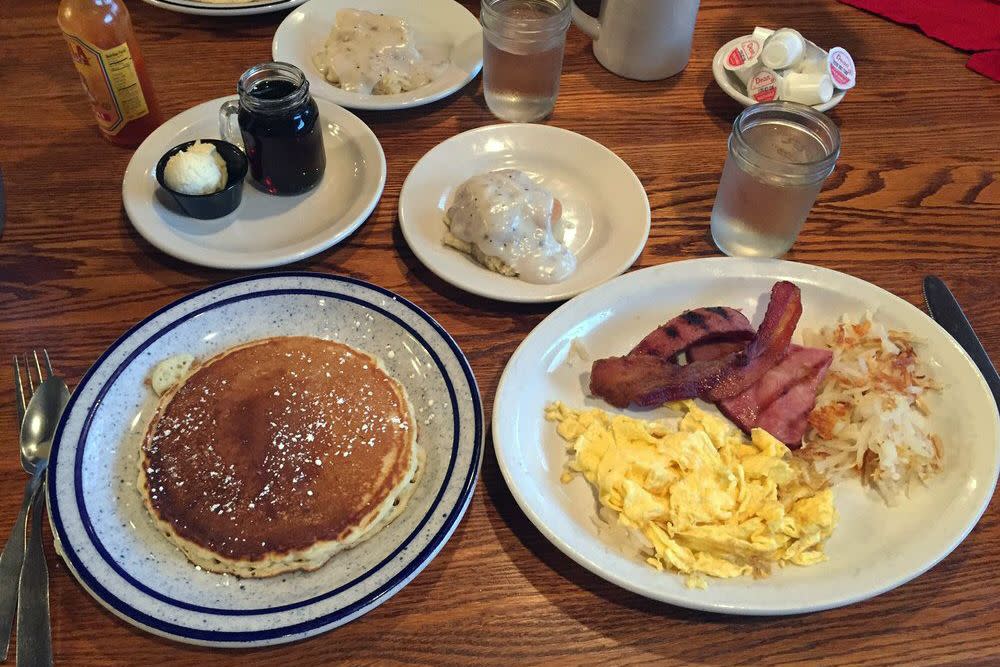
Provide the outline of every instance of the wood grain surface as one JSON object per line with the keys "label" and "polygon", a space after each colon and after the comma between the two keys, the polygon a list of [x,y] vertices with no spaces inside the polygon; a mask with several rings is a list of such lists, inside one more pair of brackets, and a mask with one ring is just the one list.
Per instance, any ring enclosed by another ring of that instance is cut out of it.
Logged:
{"label": "wood grain surface", "polygon": [[[819,44],[845,46],[857,60],[860,84],[831,114],[844,136],[841,158],[788,259],[838,269],[875,283],[920,306],[921,276],[936,272],[951,285],[991,355],[1000,359],[1000,236],[1000,85],[964,69],[964,55],[909,29],[834,2],[704,0],[699,16],[690,66],[674,79],[649,83],[628,82],[605,71],[593,58],[589,41],[575,28],[569,34],[558,105],[547,123],[582,133],[612,149],[635,170],[649,194],[653,231],[636,267],[719,254],[709,238],[708,223],[732,120],[741,108],[713,83],[709,63],[718,45],[759,25],[796,27]],[[801,617],[736,618],[686,611],[632,595],[592,575],[559,553],[526,519],[506,489],[488,441],[481,479],[467,516],[439,556],[403,591],[362,619],[312,640],[273,649],[231,652],[184,646],[150,636],[113,617],[88,595],[49,548],[54,645],[57,662],[64,665],[509,664],[519,663],[751,665],[1000,664],[1000,582],[1000,509],[995,499],[970,537],[932,571],[890,593],[850,607]],[[47,346],[59,371],[75,384],[100,353],[134,322],[184,294],[239,274],[187,265],[152,248],[134,231],[122,212],[121,179],[131,153],[101,141],[55,21],[55,2],[7,0],[0,4],[0,158],[7,192],[7,225],[0,243],[0,353]],[[464,130],[492,123],[478,79],[451,98],[411,111],[359,114],[381,140],[389,163],[386,190],[372,217],[344,243],[290,268],[354,275],[396,291],[425,308],[451,332],[470,358],[488,413],[503,365],[518,343],[554,307],[509,305],[468,296],[436,278],[413,257],[398,229],[396,209],[401,182],[418,158],[439,142]],[[166,115],[232,92],[237,78],[249,65],[270,59],[271,34],[286,14],[225,18],[184,16],[132,1],[129,6]],[[16,429],[10,372],[0,373],[0,519],[3,535],[14,520],[25,478],[16,457]]]}

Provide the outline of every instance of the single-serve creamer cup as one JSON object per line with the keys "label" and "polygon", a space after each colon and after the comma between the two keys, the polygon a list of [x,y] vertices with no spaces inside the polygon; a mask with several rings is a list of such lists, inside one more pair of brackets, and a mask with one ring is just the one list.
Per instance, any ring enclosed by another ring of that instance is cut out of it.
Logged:
{"label": "single-serve creamer cup", "polygon": [[856,83],[856,70],[854,62],[849,53],[841,47],[833,47],[829,52],[827,59],[828,69],[834,86],[841,90],[848,90],[854,87]]}
{"label": "single-serve creamer cup", "polygon": [[802,59],[806,51],[806,41],[798,31],[790,28],[781,28],[768,37],[762,46],[760,58],[761,62],[767,67],[774,70],[781,70],[796,67]]}
{"label": "single-serve creamer cup", "polygon": [[745,85],[757,67],[763,42],[755,37],[751,36],[742,40],[727,54],[723,61],[723,67],[727,70],[733,72]]}
{"label": "single-serve creamer cup", "polygon": [[795,102],[807,105],[815,105],[829,102],[833,95],[834,89],[831,77],[827,74],[817,73],[805,73],[790,71],[783,74],[779,94],[780,100]]}
{"label": "single-serve creamer cup", "polygon": [[847,91],[856,85],[856,70],[853,60],[848,52],[841,47],[834,47],[828,53],[817,47],[811,45],[797,71],[807,74],[820,74],[829,76],[835,89]]}
{"label": "single-serve creamer cup", "polygon": [[782,82],[782,78],[772,70],[762,66],[757,68],[747,83],[748,96],[758,103],[774,101],[778,99]]}

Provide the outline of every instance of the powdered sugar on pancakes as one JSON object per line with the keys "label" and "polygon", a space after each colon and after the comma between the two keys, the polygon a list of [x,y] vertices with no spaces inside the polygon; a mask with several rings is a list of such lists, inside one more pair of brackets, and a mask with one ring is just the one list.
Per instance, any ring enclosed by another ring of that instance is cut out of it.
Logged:
{"label": "powdered sugar on pancakes", "polygon": [[164,532],[196,563],[208,569],[250,576],[265,576],[292,569],[314,569],[341,548],[359,541],[386,523],[394,505],[410,492],[420,458],[415,441],[416,425],[402,386],[385,372],[377,358],[339,343],[304,337],[285,337],[253,342],[225,352],[205,362],[163,398],[144,440],[139,486],[149,511]]}

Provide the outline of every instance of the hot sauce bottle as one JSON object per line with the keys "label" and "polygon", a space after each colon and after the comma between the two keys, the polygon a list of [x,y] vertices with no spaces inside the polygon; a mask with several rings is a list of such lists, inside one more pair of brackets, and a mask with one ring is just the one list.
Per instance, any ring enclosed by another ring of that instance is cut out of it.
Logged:
{"label": "hot sauce bottle", "polygon": [[162,122],[160,110],[133,29],[127,8],[116,0],[61,0],[58,10],[58,21],[103,136],[113,144],[135,147]]}

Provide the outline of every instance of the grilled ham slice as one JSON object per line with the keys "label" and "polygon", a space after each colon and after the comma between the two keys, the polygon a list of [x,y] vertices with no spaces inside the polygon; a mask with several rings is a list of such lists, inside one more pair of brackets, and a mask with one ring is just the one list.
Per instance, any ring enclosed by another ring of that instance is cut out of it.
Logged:
{"label": "grilled ham slice", "polygon": [[815,405],[816,391],[832,361],[832,351],[791,345],[786,356],[756,383],[737,396],[720,401],[716,404],[725,415],[744,431],[748,433],[755,427],[760,427],[783,442],[792,446],[799,446],[806,427],[806,418]]}

